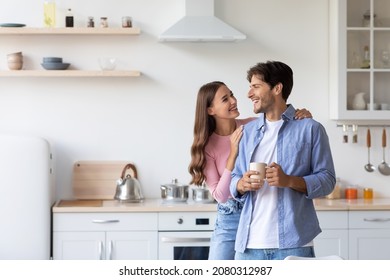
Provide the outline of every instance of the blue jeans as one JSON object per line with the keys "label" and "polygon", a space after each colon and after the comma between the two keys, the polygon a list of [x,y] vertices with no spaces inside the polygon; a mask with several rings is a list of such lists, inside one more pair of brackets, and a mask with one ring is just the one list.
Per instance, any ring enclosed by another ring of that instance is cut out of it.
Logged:
{"label": "blue jeans", "polygon": [[252,249],[248,248],[242,253],[236,252],[235,257],[236,260],[282,260],[286,257],[291,255],[303,257],[315,257],[314,248],[313,246],[309,246],[305,247],[294,248],[284,249]]}
{"label": "blue jeans", "polygon": [[213,234],[211,238],[209,256],[209,260],[234,260],[235,252],[234,248],[235,244],[237,229],[243,204],[233,199],[229,199],[226,203],[219,203],[217,207],[217,217],[215,227]]}

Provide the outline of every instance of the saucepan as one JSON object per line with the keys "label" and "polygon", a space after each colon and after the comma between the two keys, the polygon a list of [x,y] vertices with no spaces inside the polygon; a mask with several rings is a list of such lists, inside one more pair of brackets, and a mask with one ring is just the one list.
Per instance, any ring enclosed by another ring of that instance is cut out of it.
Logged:
{"label": "saucepan", "polygon": [[204,184],[200,186],[192,186],[192,197],[194,202],[201,203],[214,203],[215,201],[213,197],[206,184]]}
{"label": "saucepan", "polygon": [[184,184],[179,183],[177,179],[173,179],[171,183],[167,184],[164,184],[160,186],[161,192],[161,198],[166,202],[186,202],[188,198],[188,190],[189,186]]}

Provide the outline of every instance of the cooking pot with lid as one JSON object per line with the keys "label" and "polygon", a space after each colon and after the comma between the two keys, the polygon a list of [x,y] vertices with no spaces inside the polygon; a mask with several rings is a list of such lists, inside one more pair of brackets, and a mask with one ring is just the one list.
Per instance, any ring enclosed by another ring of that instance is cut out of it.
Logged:
{"label": "cooking pot with lid", "polygon": [[186,202],[188,198],[188,190],[189,186],[184,184],[179,183],[177,179],[173,179],[171,184],[164,184],[160,186],[161,192],[161,197],[163,201],[170,202]]}
{"label": "cooking pot with lid", "polygon": [[193,186],[192,189],[192,197],[194,201],[194,202],[201,203],[214,203],[215,201],[213,197],[206,184],[204,184],[200,186]]}

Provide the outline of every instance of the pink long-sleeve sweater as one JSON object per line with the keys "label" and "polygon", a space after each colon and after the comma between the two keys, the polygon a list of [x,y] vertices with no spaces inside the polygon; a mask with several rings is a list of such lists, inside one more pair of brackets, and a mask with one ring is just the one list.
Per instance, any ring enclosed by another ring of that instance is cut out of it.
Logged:
{"label": "pink long-sleeve sweater", "polygon": [[[230,151],[230,135],[224,136],[218,135],[214,132],[210,137],[208,143],[205,148],[206,161],[206,165],[204,171],[206,178],[206,183],[209,188],[212,195],[219,203],[223,203],[227,201],[230,196],[231,198],[229,187],[231,179],[231,171],[226,168],[227,159],[228,159]],[[256,118],[249,118],[245,119],[236,119],[236,127],[243,125],[255,119]]]}

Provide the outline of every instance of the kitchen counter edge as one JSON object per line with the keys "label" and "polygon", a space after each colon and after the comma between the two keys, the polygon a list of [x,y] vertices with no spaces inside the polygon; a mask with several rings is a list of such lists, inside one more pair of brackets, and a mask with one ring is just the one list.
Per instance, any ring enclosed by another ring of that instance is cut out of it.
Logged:
{"label": "kitchen counter edge", "polygon": [[[192,202],[171,204],[162,202],[161,199],[148,199],[143,202],[137,203],[122,203],[112,200],[102,200],[101,206],[95,206],[91,207],[87,206],[60,206],[59,207],[61,200],[57,201],[52,208],[52,213],[75,213],[79,212],[83,213],[94,212],[212,212],[217,210],[217,203],[211,203],[205,204]],[[331,199],[315,199],[314,202],[315,209],[318,211],[351,211],[390,210],[390,198],[382,198],[380,199],[374,199],[370,200],[358,199],[353,200],[339,199],[329,200]]]}

